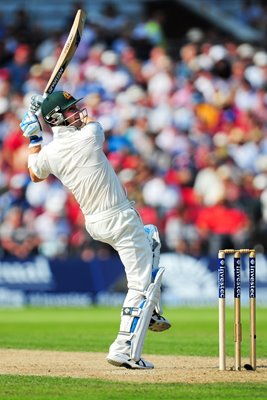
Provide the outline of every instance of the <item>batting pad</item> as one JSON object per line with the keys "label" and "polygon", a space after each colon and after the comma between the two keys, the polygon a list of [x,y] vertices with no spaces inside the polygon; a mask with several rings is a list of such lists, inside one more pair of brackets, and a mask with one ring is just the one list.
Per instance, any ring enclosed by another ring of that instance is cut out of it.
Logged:
{"label": "batting pad", "polygon": [[[156,226],[152,224],[146,224],[148,225],[144,225],[144,230],[146,233],[152,252],[153,256],[152,263],[152,280],[154,279],[158,271],[160,259],[160,255],[161,243],[158,230]],[[160,296],[159,301],[157,305],[156,303],[155,310],[158,314],[162,314],[162,311],[161,298]]]}
{"label": "batting pad", "polygon": [[140,360],[144,344],[145,337],[148,329],[152,314],[155,308],[159,301],[162,277],[165,268],[161,267],[158,270],[154,280],[149,286],[145,294],[145,299],[141,306],[141,312],[139,317],[135,328],[131,338],[131,353],[130,355],[133,360],[138,361]]}

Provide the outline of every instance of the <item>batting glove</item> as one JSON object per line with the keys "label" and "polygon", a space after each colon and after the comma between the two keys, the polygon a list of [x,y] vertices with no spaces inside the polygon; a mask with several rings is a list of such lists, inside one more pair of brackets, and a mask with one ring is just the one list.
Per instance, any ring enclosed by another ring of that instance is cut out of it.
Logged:
{"label": "batting glove", "polygon": [[42,96],[38,94],[31,96],[31,101],[30,105],[29,110],[30,111],[35,114],[36,113],[38,112],[42,104],[43,100],[44,100]]}
{"label": "batting glove", "polygon": [[30,140],[30,147],[32,147],[41,144],[42,139],[43,141],[42,134],[42,128],[36,115],[29,111],[24,115],[22,122],[20,123],[20,127],[23,132],[23,136],[28,137]]}

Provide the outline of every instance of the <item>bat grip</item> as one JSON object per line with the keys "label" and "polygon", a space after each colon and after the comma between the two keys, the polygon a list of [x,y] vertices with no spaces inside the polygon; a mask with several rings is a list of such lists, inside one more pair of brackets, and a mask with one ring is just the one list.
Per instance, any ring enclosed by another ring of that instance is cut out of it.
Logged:
{"label": "bat grip", "polygon": [[[41,114],[41,105],[40,107],[35,114],[38,118]],[[42,96],[43,98],[44,99],[48,97],[48,93],[44,92]]]}

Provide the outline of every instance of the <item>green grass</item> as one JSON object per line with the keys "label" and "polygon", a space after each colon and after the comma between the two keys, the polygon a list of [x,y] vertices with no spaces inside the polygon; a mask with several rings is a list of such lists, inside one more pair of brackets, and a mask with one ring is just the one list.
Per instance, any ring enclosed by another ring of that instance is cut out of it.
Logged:
{"label": "green grass", "polygon": [[266,399],[267,387],[267,383],[257,384],[226,384],[207,384],[203,385],[199,384],[191,385],[193,384],[129,384],[104,381],[93,379],[58,378],[36,377],[29,376],[25,377],[0,376],[0,392],[1,400],[27,400],[31,399],[46,400],[50,399],[71,400],[115,400],[122,399],[133,400],[140,399],[144,400],[159,399],[166,400],[175,399],[204,399],[208,398],[213,399]]}
{"label": "green grass", "polygon": [[[0,310],[0,348],[40,349],[70,351],[88,351],[107,352],[110,344],[115,338],[119,325],[120,308],[91,307],[74,309],[64,308],[33,308]],[[0,380],[0,399],[28,399],[32,400],[43,399],[92,399],[97,400],[106,399],[210,399],[267,399],[267,381],[260,384],[229,383],[221,384],[165,384],[161,382],[156,384],[133,384],[121,382],[111,382],[93,379],[83,379],[1,375]],[[144,352],[152,354],[214,356],[218,356],[218,314],[217,307],[212,308],[169,308],[165,310],[165,314],[173,323],[172,329],[160,334],[149,332],[145,343]],[[257,351],[258,357],[267,358],[267,328],[266,315],[267,309],[258,307],[257,312]],[[249,338],[248,309],[242,309],[243,336],[242,353],[245,358],[248,354]],[[227,309],[227,353],[233,356],[233,309]]]}
{"label": "green grass", "polygon": [[[42,349],[72,351],[91,351],[106,352],[110,344],[118,333],[120,314],[120,308],[89,307],[77,309],[59,308],[35,308],[0,310],[0,348]],[[217,308],[170,308],[164,312],[172,323],[172,328],[168,331],[158,334],[153,333],[149,331],[145,344],[144,352],[152,354],[164,354],[214,356],[218,355],[218,313]],[[266,308],[257,308],[257,349],[262,358],[267,357],[267,348],[266,344],[267,336]],[[227,309],[227,351],[229,355],[233,355],[233,309]],[[244,354],[248,351],[249,342],[248,309],[242,309],[243,339],[242,346]]]}

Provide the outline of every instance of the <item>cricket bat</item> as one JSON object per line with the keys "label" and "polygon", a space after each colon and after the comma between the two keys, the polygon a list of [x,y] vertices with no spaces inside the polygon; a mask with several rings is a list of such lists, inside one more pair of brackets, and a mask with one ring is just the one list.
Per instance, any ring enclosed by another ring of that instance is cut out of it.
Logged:
{"label": "cricket bat", "polygon": [[67,39],[56,64],[54,68],[50,78],[45,88],[43,95],[44,99],[48,95],[52,93],[57,85],[68,65],[73,57],[78,46],[80,42],[86,18],[86,14],[83,10],[79,9],[76,14],[73,24]]}

